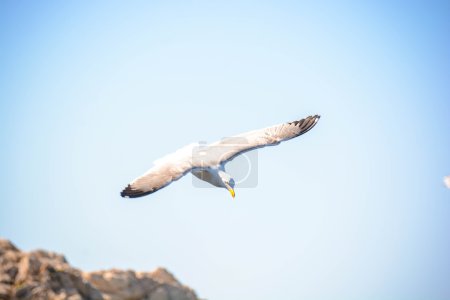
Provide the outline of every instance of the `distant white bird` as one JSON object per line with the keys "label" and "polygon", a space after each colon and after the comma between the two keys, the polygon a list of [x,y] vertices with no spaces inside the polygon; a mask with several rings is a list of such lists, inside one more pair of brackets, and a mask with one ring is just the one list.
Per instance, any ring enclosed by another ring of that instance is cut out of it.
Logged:
{"label": "distant white bird", "polygon": [[233,198],[235,197],[234,186],[235,184],[233,178],[225,172],[224,166],[226,163],[242,153],[263,147],[277,145],[281,142],[287,140],[297,137],[305,133],[314,127],[320,118],[319,114],[296,121],[281,124],[245,133],[218,141],[209,145],[201,145],[197,143],[188,145],[154,162],[154,166],[144,174],[133,181],[121,192],[121,196],[131,198],[144,196],[153,193],[166,186],[190,172],[197,177],[217,187],[227,188]]}
{"label": "distant white bird", "polygon": [[446,186],[446,187],[450,189],[450,175],[445,177],[444,178],[444,183]]}

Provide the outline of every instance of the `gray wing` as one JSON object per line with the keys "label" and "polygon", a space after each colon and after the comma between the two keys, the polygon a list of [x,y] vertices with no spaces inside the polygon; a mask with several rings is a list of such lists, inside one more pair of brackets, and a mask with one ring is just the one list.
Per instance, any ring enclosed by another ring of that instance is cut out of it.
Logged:
{"label": "gray wing", "polygon": [[313,115],[300,120],[281,124],[245,133],[210,144],[208,149],[211,166],[214,162],[217,164],[224,163],[245,152],[263,147],[276,145],[283,141],[285,141],[299,136],[311,130],[317,123],[320,118],[320,115]]}
{"label": "gray wing", "polygon": [[154,166],[144,174],[131,182],[121,193],[121,197],[134,198],[144,196],[153,193],[175,181],[182,177],[194,168],[192,160],[192,152],[199,144],[190,144],[180,149],[174,153],[168,155],[154,162]]}

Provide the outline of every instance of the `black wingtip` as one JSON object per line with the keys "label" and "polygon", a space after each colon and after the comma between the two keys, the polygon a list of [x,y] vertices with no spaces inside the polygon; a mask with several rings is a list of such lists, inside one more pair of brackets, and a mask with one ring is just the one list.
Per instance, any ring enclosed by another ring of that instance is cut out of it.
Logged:
{"label": "black wingtip", "polygon": [[297,136],[305,133],[312,129],[317,123],[319,120],[321,116],[319,115],[315,115],[313,116],[309,116],[303,119],[296,121],[291,122],[288,124],[293,124],[293,125],[298,127],[299,128],[299,132]]}
{"label": "black wingtip", "polygon": [[301,134],[305,133],[312,129],[317,123],[319,120],[321,116],[316,114],[317,115],[311,116],[310,116],[304,119],[305,123],[304,121],[303,126]]}
{"label": "black wingtip", "polygon": [[129,185],[123,190],[122,191],[120,194],[122,196],[120,197],[129,198],[130,195],[132,190],[130,185]]}
{"label": "black wingtip", "polygon": [[315,115],[313,116],[315,124],[314,125],[318,122],[321,117],[321,115]]}
{"label": "black wingtip", "polygon": [[126,198],[136,198],[140,197],[145,196],[154,192],[153,190],[151,191],[144,191],[137,189],[133,188],[130,184],[120,193],[121,197]]}

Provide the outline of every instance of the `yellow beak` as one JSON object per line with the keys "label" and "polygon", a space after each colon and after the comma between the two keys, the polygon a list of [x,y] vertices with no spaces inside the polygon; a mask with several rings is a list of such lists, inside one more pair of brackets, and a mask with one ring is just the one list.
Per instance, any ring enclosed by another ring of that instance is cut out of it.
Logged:
{"label": "yellow beak", "polygon": [[234,189],[230,188],[229,191],[233,199],[235,198],[235,193]]}

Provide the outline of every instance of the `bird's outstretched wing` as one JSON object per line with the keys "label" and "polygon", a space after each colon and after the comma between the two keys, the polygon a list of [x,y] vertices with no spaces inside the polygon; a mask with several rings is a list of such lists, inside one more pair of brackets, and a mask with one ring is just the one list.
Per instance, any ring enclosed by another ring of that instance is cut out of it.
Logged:
{"label": "bird's outstretched wing", "polygon": [[313,128],[321,117],[318,115],[313,115],[297,121],[284,123],[269,127],[244,133],[239,135],[224,139],[209,145],[209,148],[211,164],[214,162],[222,164],[245,152],[264,147],[276,145],[283,141],[285,141],[300,136]]}
{"label": "bird's outstretched wing", "polygon": [[192,152],[199,144],[190,144],[154,162],[154,166],[144,174],[134,180],[121,192],[121,196],[124,197],[134,198],[144,196],[155,192],[180,178],[190,171],[195,167],[192,162]]}

